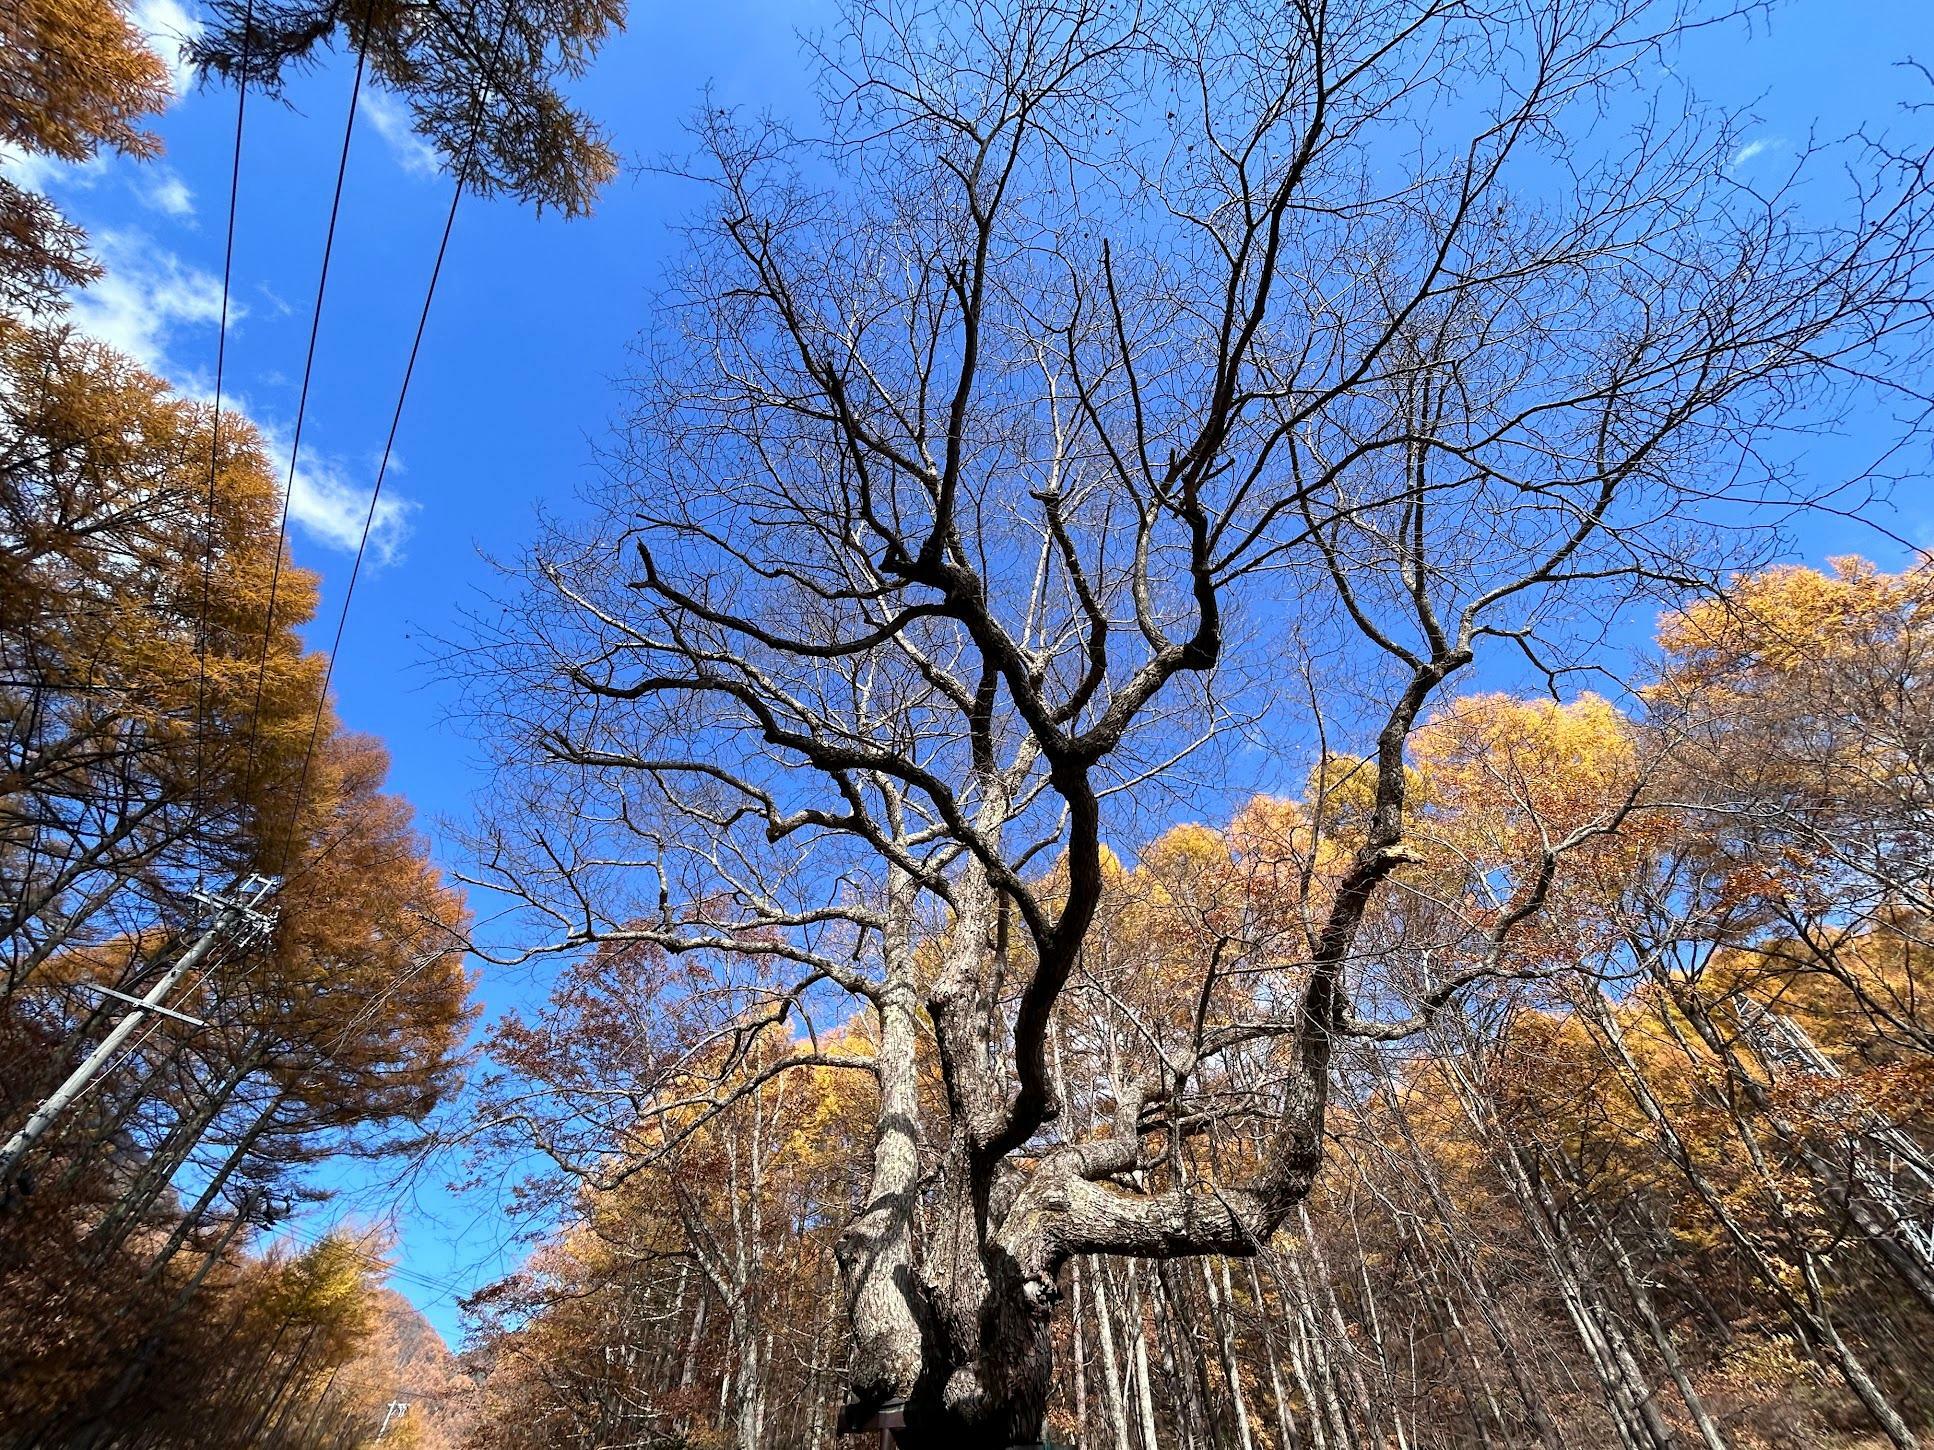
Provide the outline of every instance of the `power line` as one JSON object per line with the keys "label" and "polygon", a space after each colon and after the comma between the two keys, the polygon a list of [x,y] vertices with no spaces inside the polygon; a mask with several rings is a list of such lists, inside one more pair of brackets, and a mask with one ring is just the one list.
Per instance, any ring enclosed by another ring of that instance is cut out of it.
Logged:
{"label": "power line", "polygon": [[[241,795],[245,800],[253,783],[267,661],[275,626],[275,613],[303,429],[320,324],[353,133],[367,57],[367,47],[358,47],[352,90],[344,128],[296,412],[292,433],[288,472],[282,502],[258,664]],[[368,0],[364,18],[365,32],[375,0]]]}
{"label": "power line", "polygon": [[[477,91],[469,132],[417,322],[321,683],[290,816],[283,856],[284,869],[292,852],[329,696],[329,687],[396,440],[453,230],[456,214],[471,171],[492,79],[501,56],[509,20],[507,8],[498,29],[489,68]],[[359,53],[332,201],[294,429],[258,669],[243,790],[244,797],[253,781],[268,650],[273,636],[274,614],[307,400],[351,140],[365,66],[365,53]],[[455,1298],[461,1292],[452,1281],[439,1281],[389,1263],[390,1275]],[[433,952],[416,965],[418,970],[441,954]],[[240,123],[238,119],[236,168],[239,173]],[[234,199],[232,186],[230,226],[231,249]],[[213,460],[211,455],[210,506],[213,498]],[[204,553],[204,589],[208,556]]]}
{"label": "power line", "polygon": [[512,9],[506,6],[497,31],[489,65],[479,84],[470,121],[470,127],[406,363],[327,660],[298,783],[281,868],[285,873],[294,848],[301,810],[328,701],[334,666],[344,635],[349,610],[371,534],[403,412],[453,230],[455,218],[474,161],[490,87],[501,57]]}
{"label": "power line", "polygon": [[[239,190],[239,174],[246,113],[248,43],[252,32],[252,2],[245,11],[225,242],[224,266],[208,476],[204,514],[201,594],[196,635],[197,671],[195,817],[206,809],[206,709],[208,618],[212,588],[213,521],[220,453],[221,396],[225,373],[227,328]],[[283,495],[257,671],[241,798],[246,799],[253,781],[268,654],[274,631],[275,612],[304,421],[352,139],[366,64],[366,49],[359,48],[332,196],[291,443],[288,476]],[[153,1005],[145,1001],[106,1037],[82,1067],[3,1152],[9,1169],[45,1125],[37,1120],[59,1111],[62,1092],[72,1101],[87,1091],[96,1075]],[[197,964],[217,932],[211,927],[196,946],[163,976],[158,992],[164,993]],[[159,1025],[157,1020],[116,1060],[116,1067],[130,1059]],[[364,18],[366,27],[376,0],[368,0]],[[196,978],[206,980],[212,964]]]}
{"label": "power line", "polygon": [[399,1279],[423,1289],[433,1290],[439,1297],[462,1298],[466,1292],[462,1276],[455,1274],[439,1277],[404,1267],[367,1246],[384,1227],[395,1233],[396,1227],[393,1222],[387,1225],[376,1225],[352,1240],[340,1224],[327,1229],[303,1228],[291,1223],[277,1228],[275,1236],[287,1238],[303,1248],[312,1249],[332,1240],[345,1245],[365,1264],[384,1269],[386,1279]]}
{"label": "power line", "polygon": [[[252,30],[253,0],[247,0],[244,16],[226,227],[222,291],[214,382],[209,469],[204,511],[201,586],[196,642],[197,661],[195,802],[190,822],[191,831],[205,818],[207,802],[207,660],[215,510],[227,332],[247,91],[248,54]],[[196,880],[201,886],[206,866],[205,858]]]}
{"label": "power line", "polygon": [[[102,1083],[112,1077],[137,1057],[150,1039],[162,1026],[164,1017],[178,1015],[167,1011],[157,1003],[152,1009],[156,1016],[114,1061],[107,1064],[97,1077],[88,1082],[74,1098],[73,1103],[77,1104]],[[179,995],[179,1000],[189,1001],[214,972],[226,965],[235,954],[233,942],[224,942],[216,947],[212,955],[204,962],[194,978]]]}

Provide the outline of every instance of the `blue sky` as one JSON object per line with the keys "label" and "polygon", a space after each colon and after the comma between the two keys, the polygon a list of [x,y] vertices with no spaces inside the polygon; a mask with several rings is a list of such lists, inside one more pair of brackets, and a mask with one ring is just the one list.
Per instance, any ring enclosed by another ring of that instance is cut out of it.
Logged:
{"label": "blue sky", "polygon": [[[503,202],[463,201],[334,679],[344,720],[385,739],[394,757],[392,785],[414,801],[425,828],[466,813],[478,780],[467,743],[440,722],[449,698],[423,666],[429,638],[448,633],[491,578],[482,553],[513,554],[529,534],[537,504],[568,512],[616,410],[627,345],[649,324],[650,293],[678,242],[672,226],[697,199],[685,184],[658,175],[624,175],[589,220],[568,223]],[[367,94],[356,125],[292,508],[294,555],[324,578],[317,642],[331,634],[451,187],[390,98]],[[76,303],[74,318],[189,390],[206,393],[213,375],[235,95],[188,86],[158,126],[167,149],[160,161],[31,171],[92,234],[110,275]],[[295,80],[288,108],[251,97],[242,163],[226,393],[281,443],[292,424],[351,72],[339,59]],[[1934,64],[1934,9],[1921,0],[1797,0],[1751,33],[1736,25],[1699,38],[1674,64],[1711,100],[1752,106],[1760,120],[1734,162],[1740,171],[1784,166],[1807,137],[1900,123],[1899,101],[1934,100],[1934,89],[1894,63],[1912,55]],[[682,148],[681,125],[709,84],[718,101],[803,116],[810,106],[797,32],[826,21],[824,4],[718,0],[700,7],[640,5],[578,92],[626,157],[645,162]],[[434,1185],[434,1172],[410,1195],[402,1215],[402,1288],[454,1343],[457,1295],[487,1282],[515,1261],[491,1195],[456,1198]],[[1897,565],[1901,553],[1852,525],[1823,525],[1803,540],[1809,559],[1852,548]],[[1934,542],[1934,509],[1912,483],[1886,526],[1924,543]],[[152,32],[179,33],[193,21],[173,0],[146,0],[135,9]],[[481,997],[493,1015],[534,993],[525,978],[484,978]],[[1842,466],[1855,444],[1821,439],[1805,458],[1823,476]],[[379,1206],[371,1192],[350,1197],[364,1214]]]}

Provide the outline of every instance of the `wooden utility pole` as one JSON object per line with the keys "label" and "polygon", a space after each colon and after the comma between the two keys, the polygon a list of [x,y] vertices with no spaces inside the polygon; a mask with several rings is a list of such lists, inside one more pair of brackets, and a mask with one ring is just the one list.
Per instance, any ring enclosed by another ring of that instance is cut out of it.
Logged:
{"label": "wooden utility pole", "polygon": [[157,981],[143,998],[127,998],[133,1007],[57,1089],[35,1111],[0,1151],[0,1193],[10,1194],[20,1162],[57,1118],[79,1097],[146,1017],[157,1013],[204,1025],[162,1005],[175,986],[206,957],[218,941],[234,932],[240,936],[267,931],[273,919],[258,907],[280,885],[276,878],[250,876],[231,895],[196,895],[216,909],[214,918],[193,945]]}

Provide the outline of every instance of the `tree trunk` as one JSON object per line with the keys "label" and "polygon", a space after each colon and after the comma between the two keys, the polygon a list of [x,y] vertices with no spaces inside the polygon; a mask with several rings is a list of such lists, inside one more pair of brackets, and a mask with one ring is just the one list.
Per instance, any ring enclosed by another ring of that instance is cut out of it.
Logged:
{"label": "tree trunk", "polygon": [[1248,1264],[1248,1276],[1261,1327],[1279,1440],[1278,1450],[1301,1450],[1301,1441],[1283,1384],[1279,1353],[1270,1312],[1266,1302],[1260,1277],[1253,1259]]}
{"label": "tree trunk", "polygon": [[1235,1416],[1238,1444],[1242,1450],[1254,1450],[1254,1441],[1236,1351],[1233,1319],[1234,1305],[1226,1258],[1220,1262],[1221,1279],[1219,1296],[1216,1278],[1208,1260],[1204,1258],[1200,1262],[1213,1325],[1217,1333],[1218,1346]]}
{"label": "tree trunk", "polygon": [[[1784,1276],[1739,1224],[1700,1169],[1626,1045],[1621,1030],[1604,1001],[1594,991],[1587,993],[1587,1017],[1619,1066],[1638,1106],[1656,1131],[1662,1149],[1781,1306],[1809,1346],[1827,1351],[1848,1385],[1897,1450],[1916,1450],[1920,1443],[1832,1321],[1823,1297],[1816,1290],[1811,1253],[1796,1241],[1794,1257],[1805,1281],[1809,1297],[1803,1301],[1792,1292]],[[1781,1201],[1769,1177],[1764,1184],[1776,1208]],[[1744,1124],[1733,1123],[1750,1150],[1754,1148]]]}
{"label": "tree trunk", "polygon": [[[1122,1370],[1118,1356],[1105,1270],[1096,1270],[1089,1275],[1100,1346],[1104,1405],[1112,1439],[1113,1450],[1130,1450],[1128,1423],[1124,1399]],[[1081,1260],[1075,1264],[1078,1271]]]}
{"label": "tree trunk", "polygon": [[912,1397],[922,1368],[924,1330],[914,1303],[913,1222],[920,1172],[918,1131],[917,988],[911,942],[916,889],[905,873],[895,872],[890,885],[886,949],[887,978],[879,1000],[880,1040],[877,1058],[880,1099],[867,1204],[843,1233],[835,1249],[853,1337],[849,1389],[857,1404],[871,1406]]}

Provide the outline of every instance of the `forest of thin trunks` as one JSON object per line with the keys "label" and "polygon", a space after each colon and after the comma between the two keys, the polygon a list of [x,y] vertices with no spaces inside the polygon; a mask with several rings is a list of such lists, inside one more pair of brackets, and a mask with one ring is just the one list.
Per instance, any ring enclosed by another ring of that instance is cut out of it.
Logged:
{"label": "forest of thin trunks", "polygon": [[[1515,945],[1514,970],[1471,985],[1457,1010],[1360,1028],[1336,1049],[1323,1164],[1310,1194],[1252,1255],[1074,1253],[1058,1272],[1047,1438],[1083,1450],[1425,1447],[1843,1447],[1920,1444],[1934,1401],[1934,947],[1927,896],[1934,717],[1920,695],[1934,634],[1934,568],[1889,575],[1849,558],[1832,569],[1771,568],[1660,622],[1660,655],[1635,717],[1588,693],[1568,702],[1478,694],[1449,702],[1415,732],[1408,757],[1410,850],[1355,965],[1366,1001],[1452,975],[1436,956],[1468,911],[1503,910],[1551,841],[1582,843]],[[523,1270],[473,1299],[478,1446],[685,1444],[798,1450],[831,1444],[853,1354],[835,1258],[864,1199],[877,1096],[861,1065],[880,1050],[870,1014],[821,1031],[809,1062],[752,974],[737,989],[648,941],[611,940],[561,973],[549,1004],[498,1026],[486,1116],[519,1123],[565,1168],[534,1179],[563,1223]],[[1126,861],[1108,857],[1100,906],[1047,1044],[1061,1115],[1021,1156],[1027,1170],[1116,1131],[1128,1061],[1201,1030],[1207,1013],[1255,1023],[1298,977],[1301,909],[1351,862],[1362,764],[1332,754],[1298,799],[1257,796],[1223,825],[1174,824]],[[1162,1133],[1116,1184],[1131,1202],[1182,1179],[1211,1201],[1267,1154],[1285,1074],[1280,1040],[1258,1031],[1200,1083],[1181,1132]],[[933,1029],[920,1029],[920,1111],[935,1117],[944,1089]],[[941,1235],[929,1176],[919,1187],[913,1228],[931,1256]],[[915,972],[931,977],[949,947],[944,931],[915,950]]]}
{"label": "forest of thin trunks", "polygon": [[[1286,1233],[1253,1259],[1076,1260],[1066,1272],[1049,1440],[1084,1450],[1424,1447],[1807,1447],[1880,1445],[1867,1400],[1920,1425],[1934,1408],[1934,1164],[1927,1156],[1927,1067],[1834,994],[1764,977],[1717,998],[1656,983],[1562,1011],[1510,1011],[1398,1052],[1366,1048],[1345,1071],[1327,1177]],[[852,1161],[840,1152],[841,1110],[828,1085],[793,1082],[745,1109],[671,1180],[603,1199],[522,1274],[484,1297],[478,1446],[728,1444],[747,1405],[753,1445],[783,1450],[830,1446],[841,1395],[842,1328],[832,1251]],[[1912,954],[1926,986],[1925,944],[1905,937],[1872,950]]]}

